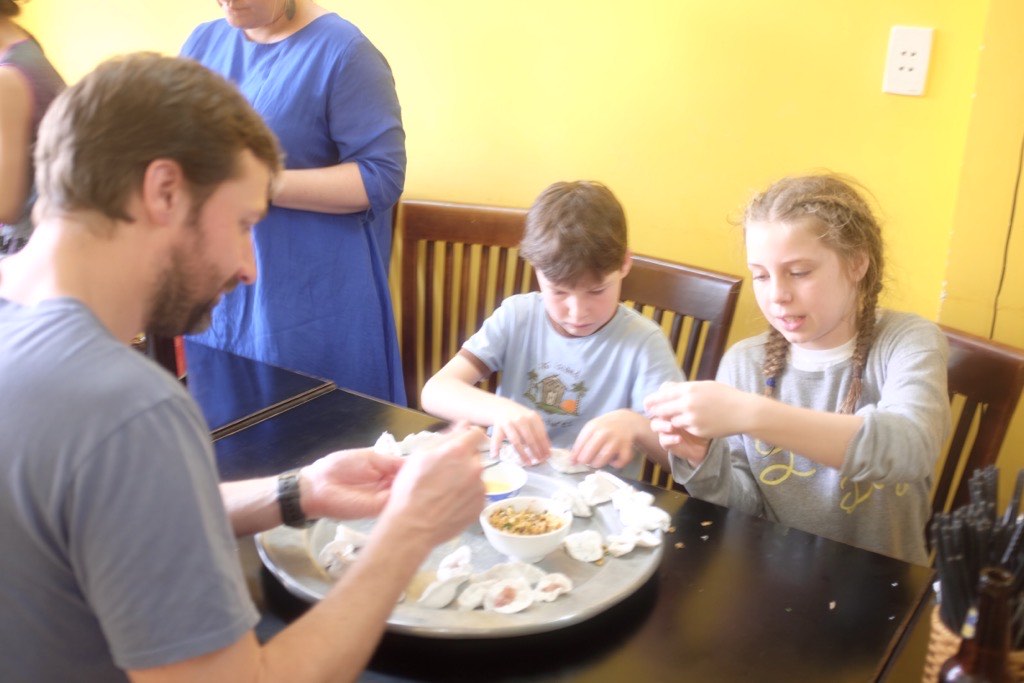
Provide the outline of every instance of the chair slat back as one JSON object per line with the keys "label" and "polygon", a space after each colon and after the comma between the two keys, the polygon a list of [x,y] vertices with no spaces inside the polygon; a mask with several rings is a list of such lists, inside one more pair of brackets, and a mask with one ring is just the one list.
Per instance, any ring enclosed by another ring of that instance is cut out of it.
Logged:
{"label": "chair slat back", "polygon": [[[398,220],[401,237],[401,297],[400,308],[403,372],[410,407],[419,408],[419,393],[424,383],[454,355],[505,297],[536,288],[531,269],[518,255],[518,245],[522,237],[526,212],[520,209],[416,200],[401,200]],[[489,388],[493,391],[499,379],[495,376],[489,380]]]}
{"label": "chair slat back", "polygon": [[648,317],[664,326],[671,346],[677,353],[683,371],[689,379],[713,379],[725,350],[743,278],[675,262],[641,255],[634,255],[630,273],[623,282],[621,299],[632,303],[634,309],[643,312],[649,310]]}
{"label": "chair slat back", "polygon": [[[725,350],[739,295],[742,278],[723,273],[642,255],[634,255],[631,270],[623,282],[621,297],[636,310],[648,316],[662,327],[686,377],[699,380],[713,379]],[[671,479],[670,474],[646,459],[640,476],[643,480],[667,488],[686,490]]]}
{"label": "chair slat back", "polygon": [[996,463],[1004,439],[1024,387],[1024,352],[1016,348],[945,326],[941,326],[949,342],[948,381],[951,403],[954,407],[953,434],[942,464],[933,499],[933,513],[951,510],[969,502],[968,481],[973,470]]}

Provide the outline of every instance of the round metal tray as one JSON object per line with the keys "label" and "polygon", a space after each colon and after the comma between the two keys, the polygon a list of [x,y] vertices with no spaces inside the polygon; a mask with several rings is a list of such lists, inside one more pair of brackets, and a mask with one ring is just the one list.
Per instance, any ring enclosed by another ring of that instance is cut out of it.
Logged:
{"label": "round metal tray", "polygon": [[[423,590],[433,580],[439,561],[461,545],[469,545],[472,551],[474,572],[479,572],[507,560],[490,546],[477,522],[460,535],[435,548],[407,588],[405,599],[397,605],[388,620],[388,629],[395,632],[435,638],[490,638],[528,634],[558,629],[587,619],[626,598],[642,586],[658,567],[664,546],[651,549],[639,548],[622,557],[606,556],[601,565],[574,560],[560,547],[536,564],[545,572],[563,572],[573,580],[574,589],[550,603],[535,603],[520,613],[502,614],[478,610],[460,611],[453,604],[443,609],[426,608],[415,604]],[[291,593],[312,603],[321,599],[333,585],[333,580],[320,566],[316,559],[324,545],[333,540],[337,523],[322,519],[309,529],[297,529],[281,526],[256,535],[256,545],[264,564]],[[521,495],[549,496],[560,488],[575,487],[584,475],[564,475],[544,464],[528,469],[529,477]],[[572,532],[595,529],[605,536],[621,530],[617,512],[608,503],[595,507],[592,518],[574,518]],[[373,519],[344,523],[360,532],[372,529]]]}

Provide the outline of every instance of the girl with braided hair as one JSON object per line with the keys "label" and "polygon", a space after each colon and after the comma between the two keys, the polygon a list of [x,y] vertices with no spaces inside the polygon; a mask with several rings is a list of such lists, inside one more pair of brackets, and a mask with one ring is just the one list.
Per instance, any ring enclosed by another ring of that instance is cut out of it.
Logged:
{"label": "girl with braided hair", "polygon": [[928,564],[923,532],[930,513],[931,476],[950,424],[947,384],[947,344],[939,326],[916,315],[878,308],[883,275],[882,239],[879,225],[866,201],[849,181],[833,174],[781,179],[753,198],[744,215],[745,246],[756,300],[770,327],[768,332],[737,343],[725,354],[715,381],[668,383],[644,402],[663,447],[669,451],[672,475],[694,496],[759,515],[793,527],[912,562]]}

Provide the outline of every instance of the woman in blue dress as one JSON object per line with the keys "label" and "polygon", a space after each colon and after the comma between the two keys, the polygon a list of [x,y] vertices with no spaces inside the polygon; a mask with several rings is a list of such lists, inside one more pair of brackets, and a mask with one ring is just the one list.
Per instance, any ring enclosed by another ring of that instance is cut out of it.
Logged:
{"label": "woman in blue dress", "polygon": [[388,280],[392,233],[392,210],[403,189],[406,163],[405,139],[393,76],[384,57],[354,25],[308,0],[218,0],[226,18],[199,25],[187,40],[181,52],[234,81],[280,139],[286,155],[284,171],[267,216],[253,230],[258,277],[255,285],[238,287],[215,309],[211,329],[191,339],[244,356],[331,380],[340,386],[399,403],[406,403]]}

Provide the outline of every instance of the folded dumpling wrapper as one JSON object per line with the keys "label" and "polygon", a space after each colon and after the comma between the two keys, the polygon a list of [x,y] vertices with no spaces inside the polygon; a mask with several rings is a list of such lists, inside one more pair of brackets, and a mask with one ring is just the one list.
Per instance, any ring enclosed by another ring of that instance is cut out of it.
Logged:
{"label": "folded dumpling wrapper", "polygon": [[458,587],[468,580],[468,575],[457,575],[447,579],[434,581],[426,587],[417,602],[417,604],[426,607],[440,609],[445,607],[455,599]]}
{"label": "folded dumpling wrapper", "polygon": [[489,587],[484,596],[483,607],[487,610],[502,613],[514,613],[524,610],[533,603],[533,591],[531,585],[523,578],[500,579]]}
{"label": "folded dumpling wrapper", "polygon": [[593,469],[586,465],[574,463],[572,459],[571,451],[563,448],[552,448],[548,462],[551,467],[557,471],[567,474],[573,474],[590,472]]}
{"label": "folded dumpling wrapper", "polygon": [[595,562],[601,559],[604,555],[603,541],[600,532],[590,529],[568,535],[563,542],[566,552],[576,560],[584,562]]}
{"label": "folded dumpling wrapper", "polygon": [[462,545],[456,550],[441,560],[436,573],[438,580],[444,580],[456,576],[468,576],[473,573],[472,560],[472,553],[469,545]]}
{"label": "folded dumpling wrapper", "polygon": [[573,589],[573,581],[566,575],[562,573],[551,573],[546,575],[539,580],[534,588],[533,595],[535,601],[544,602],[551,602],[561,595],[567,593]]}

